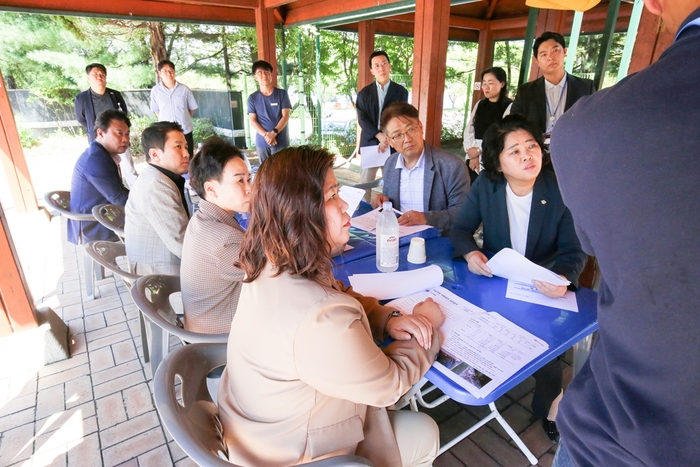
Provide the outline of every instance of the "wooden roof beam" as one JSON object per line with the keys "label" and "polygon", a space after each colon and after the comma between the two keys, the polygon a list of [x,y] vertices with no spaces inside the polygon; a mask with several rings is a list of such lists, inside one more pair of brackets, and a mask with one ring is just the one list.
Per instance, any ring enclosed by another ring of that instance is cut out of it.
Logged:
{"label": "wooden roof beam", "polygon": [[295,2],[297,0],[265,0],[264,2],[265,8],[278,8],[285,5]]}
{"label": "wooden roof beam", "polygon": [[[402,0],[356,0],[340,3],[334,0],[323,0],[315,3],[289,9],[286,17],[285,26],[292,26],[299,23],[307,23],[314,22],[318,20],[344,14],[350,14],[371,8],[383,5],[389,5],[393,3],[397,3]],[[270,0],[274,2],[279,0]]]}
{"label": "wooden roof beam", "polygon": [[[255,25],[254,10],[249,8],[222,6],[205,6],[192,4],[134,0],[122,0],[118,2],[97,2],[89,3],[79,0],[3,0],[0,10],[29,11],[38,12],[46,14],[71,14],[120,18],[158,20],[175,20],[180,22],[195,21],[220,24],[227,23],[246,25]],[[251,3],[245,0],[246,4]]]}
{"label": "wooden roof beam", "polygon": [[490,0],[489,6],[484,18],[484,19],[489,20],[491,19],[493,15],[498,2],[498,0]]}

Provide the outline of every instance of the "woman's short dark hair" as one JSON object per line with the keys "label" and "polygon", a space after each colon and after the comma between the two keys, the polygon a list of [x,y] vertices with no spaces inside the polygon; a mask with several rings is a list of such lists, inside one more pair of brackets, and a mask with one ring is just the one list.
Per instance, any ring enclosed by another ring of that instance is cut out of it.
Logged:
{"label": "woman's short dark hair", "polygon": [[500,67],[492,67],[485,70],[481,73],[482,82],[486,74],[492,74],[499,82],[504,84],[504,85],[499,94],[499,101],[501,101],[507,97],[508,89],[507,75],[504,69]]}
{"label": "woman's short dark hair", "polygon": [[168,133],[175,131],[183,132],[182,128],[179,123],[175,122],[161,121],[152,124],[142,131],[141,142],[143,151],[146,157],[146,161],[150,161],[150,156],[149,152],[151,148],[156,148],[164,151]]}
{"label": "woman's short dark hair", "polygon": [[131,126],[131,122],[127,115],[123,112],[119,110],[113,109],[109,109],[100,113],[96,118],[95,125],[95,130],[99,129],[106,133],[110,126],[112,121],[115,120],[124,122],[129,129]]}
{"label": "woman's short dark hair", "polygon": [[191,186],[197,193],[200,198],[206,199],[204,185],[208,180],[215,180],[221,182],[224,169],[226,165],[232,158],[237,157],[243,160],[243,156],[241,152],[237,147],[217,136],[213,136],[204,141],[201,147],[190,162],[189,167],[190,182]]}
{"label": "woman's short dark hair", "polygon": [[482,163],[487,177],[493,181],[499,181],[504,176],[500,170],[500,155],[504,149],[506,137],[510,134],[517,131],[522,130],[526,131],[532,135],[542,150],[542,167],[550,163],[549,154],[544,144],[544,140],[543,136],[535,125],[523,115],[515,114],[511,114],[490,126],[485,133],[482,143]]}
{"label": "woman's short dark hair", "polygon": [[311,280],[325,281],[332,279],[331,262],[331,247],[327,239],[327,230],[324,187],[327,176],[333,165],[334,156],[325,149],[306,146],[285,148],[266,160],[260,167],[256,175],[252,191],[249,226],[242,241],[238,265],[246,274],[246,282],[255,281],[269,260],[274,266],[277,274],[285,273],[304,277]]}

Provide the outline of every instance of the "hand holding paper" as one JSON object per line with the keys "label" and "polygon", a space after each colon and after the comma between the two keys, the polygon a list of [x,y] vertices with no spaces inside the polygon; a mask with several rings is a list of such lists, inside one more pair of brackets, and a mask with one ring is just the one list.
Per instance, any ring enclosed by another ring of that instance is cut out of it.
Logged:
{"label": "hand holding paper", "polygon": [[567,286],[571,283],[551,271],[532,262],[519,253],[509,248],[504,248],[490,259],[486,264],[494,275],[519,282],[528,284],[532,284],[534,280],[547,282],[557,286]]}
{"label": "hand holding paper", "polygon": [[385,162],[391,154],[389,150],[380,151],[380,146],[364,146],[360,148],[361,160],[361,165],[362,169],[365,169],[375,167],[383,167]]}

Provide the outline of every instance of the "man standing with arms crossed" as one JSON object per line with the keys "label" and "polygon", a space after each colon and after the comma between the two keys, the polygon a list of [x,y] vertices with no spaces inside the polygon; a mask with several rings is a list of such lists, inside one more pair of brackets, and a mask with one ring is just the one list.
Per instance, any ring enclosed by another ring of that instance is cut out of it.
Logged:
{"label": "man standing with arms crossed", "polygon": [[[385,51],[377,50],[372,53],[369,60],[370,70],[376,81],[364,87],[357,95],[356,106],[358,123],[361,128],[360,147],[373,146],[379,146],[380,153],[389,150],[396,152],[390,146],[388,138],[379,128],[381,111],[393,102],[408,102],[408,92],[405,87],[390,80],[391,72],[391,64],[388,56]],[[360,183],[370,182],[376,178],[378,167],[361,169]],[[365,198],[369,202],[369,190]]]}
{"label": "man standing with arms crossed", "polygon": [[198,106],[191,90],[186,86],[176,81],[175,65],[170,60],[161,60],[157,66],[160,82],[151,89],[151,109],[161,121],[177,122],[181,127],[188,145],[187,149],[191,158],[193,157],[194,143],[192,134],[193,130],[192,117]]}
{"label": "man standing with arms crossed", "polygon": [[[667,30],[678,33],[674,43],[649,67],[577,103],[557,124],[552,137],[552,156],[564,200],[571,211],[584,249],[597,257],[602,273],[598,310],[599,332],[592,353],[567,390],[557,420],[563,437],[553,465],[582,467],[693,466],[700,464],[700,405],[697,400],[700,377],[696,356],[700,353],[700,294],[695,292],[700,274],[700,250],[696,233],[700,230],[700,157],[700,24],[700,0],[644,0],[647,10],[661,17]],[[679,87],[672,83],[689,83]]]}
{"label": "man standing with arms crossed", "polygon": [[289,138],[287,126],[291,110],[291,104],[286,90],[274,87],[272,75],[274,71],[271,64],[263,60],[257,60],[252,67],[252,71],[255,79],[259,85],[259,90],[251,94],[248,99],[248,112],[251,124],[256,132],[256,147],[259,159],[261,163],[273,154],[289,146]]}

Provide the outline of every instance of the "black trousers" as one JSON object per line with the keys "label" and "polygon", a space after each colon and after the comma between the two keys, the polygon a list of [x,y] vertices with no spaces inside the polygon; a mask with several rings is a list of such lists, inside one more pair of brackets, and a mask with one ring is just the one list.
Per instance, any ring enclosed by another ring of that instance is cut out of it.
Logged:
{"label": "black trousers", "polygon": [[557,398],[561,391],[563,383],[563,372],[562,365],[560,361],[561,357],[557,357],[534,373],[534,376],[536,380],[535,389],[533,396],[532,405],[533,414],[539,418],[546,418],[548,414],[553,401]]}

